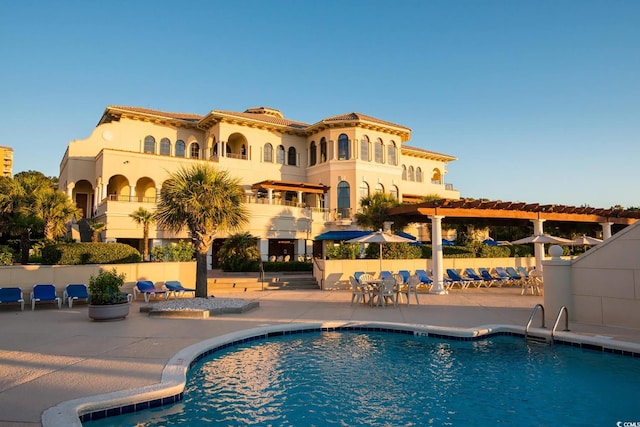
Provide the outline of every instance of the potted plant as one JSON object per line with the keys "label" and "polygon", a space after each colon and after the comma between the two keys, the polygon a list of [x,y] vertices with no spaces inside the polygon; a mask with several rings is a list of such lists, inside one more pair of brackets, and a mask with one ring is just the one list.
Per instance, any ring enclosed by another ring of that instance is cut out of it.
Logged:
{"label": "potted plant", "polygon": [[88,314],[91,319],[96,320],[120,320],[125,318],[129,313],[129,304],[127,299],[127,295],[122,292],[121,288],[124,283],[125,277],[124,273],[118,274],[114,267],[110,272],[101,268],[97,276],[91,276],[88,284],[89,297]]}

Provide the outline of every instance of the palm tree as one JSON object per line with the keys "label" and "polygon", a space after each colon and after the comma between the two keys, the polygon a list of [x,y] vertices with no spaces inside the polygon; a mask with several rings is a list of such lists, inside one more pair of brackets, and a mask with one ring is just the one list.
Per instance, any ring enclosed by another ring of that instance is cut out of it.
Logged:
{"label": "palm tree", "polygon": [[91,241],[95,243],[96,242],[98,242],[98,238],[100,233],[106,228],[106,224],[101,222],[98,222],[92,219],[88,220],[87,219],[87,224],[91,230],[92,232]]}
{"label": "palm tree", "polygon": [[[364,197],[360,201],[361,207],[361,212],[356,213],[355,217],[358,224],[361,228],[375,230],[383,229],[384,223],[391,220],[387,210],[399,205],[398,199],[389,194],[377,192],[370,196]],[[406,224],[401,218],[394,219],[393,230],[401,231]]]}
{"label": "palm tree", "polygon": [[231,235],[227,237],[218,252],[218,258],[223,269],[227,269],[231,271],[246,271],[250,268],[252,264],[258,264],[260,260],[260,253],[258,247],[258,237],[252,235],[248,232],[243,232]]}
{"label": "palm tree", "polygon": [[66,232],[66,223],[71,219],[79,220],[81,216],[81,212],[67,196],[65,193],[59,190],[54,190],[49,187],[45,187],[38,190],[35,195],[35,207],[34,205],[35,215],[42,221],[43,227],[43,231],[45,239],[52,240],[65,234]]}
{"label": "palm tree", "polygon": [[206,255],[218,231],[229,231],[238,229],[248,221],[248,212],[243,204],[244,192],[237,179],[231,177],[227,171],[217,169],[207,165],[198,164],[188,168],[183,168],[172,174],[163,185],[155,217],[160,227],[176,232],[187,226],[196,251],[196,296],[207,297],[207,276]]}
{"label": "palm tree", "polygon": [[148,248],[149,230],[150,224],[154,222],[155,220],[153,213],[147,210],[141,206],[135,211],[129,215],[138,225],[143,224],[143,259],[148,261]]}

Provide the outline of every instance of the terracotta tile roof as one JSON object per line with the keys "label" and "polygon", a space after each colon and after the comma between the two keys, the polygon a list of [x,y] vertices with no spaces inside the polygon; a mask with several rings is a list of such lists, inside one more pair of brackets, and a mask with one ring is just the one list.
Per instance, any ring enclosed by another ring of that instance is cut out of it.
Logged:
{"label": "terracotta tile roof", "polygon": [[108,106],[107,109],[113,109],[132,112],[169,118],[174,119],[193,121],[200,121],[204,116],[195,114],[188,113],[184,113],[168,112],[146,108],[126,106]]}
{"label": "terracotta tile roof", "polygon": [[386,121],[378,119],[374,117],[354,112],[350,112],[352,113],[348,113],[327,118],[323,119],[322,122],[330,122],[353,121],[365,121],[379,124],[387,126],[405,129],[411,132],[411,129],[407,127],[401,125]]}
{"label": "terracotta tile roof", "polygon": [[452,160],[456,160],[457,158],[453,156],[446,154],[436,152],[404,144],[402,146],[402,150],[406,150],[410,152],[414,152],[416,154],[423,154],[427,156],[442,157],[447,158]]}
{"label": "terracotta tile roof", "polygon": [[215,110],[210,113],[214,114],[218,113],[223,115],[230,116],[269,123],[278,125],[291,127],[297,129],[302,130],[309,126],[309,124],[301,122],[290,120],[283,117],[278,117],[271,114],[266,114],[246,112],[236,112],[220,110]]}

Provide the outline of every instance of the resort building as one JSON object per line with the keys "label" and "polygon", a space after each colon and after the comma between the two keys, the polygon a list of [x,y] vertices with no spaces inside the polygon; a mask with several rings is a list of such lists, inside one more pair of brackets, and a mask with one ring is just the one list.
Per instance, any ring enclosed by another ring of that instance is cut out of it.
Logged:
{"label": "resort building", "polygon": [[6,146],[0,146],[0,159],[2,159],[2,176],[9,177],[13,176],[12,170],[13,166],[13,148]]}
{"label": "resort building", "polygon": [[[83,216],[107,224],[100,240],[125,242],[141,249],[143,230],[128,216],[141,206],[152,212],[163,184],[171,173],[197,162],[207,163],[228,171],[239,179],[245,190],[251,220],[245,230],[260,239],[260,249],[263,259],[297,259],[320,253],[321,242],[314,242],[315,237],[326,232],[357,230],[354,215],[360,207],[360,199],[375,192],[389,193],[402,202],[418,202],[426,195],[437,195],[443,198],[458,199],[460,194],[451,184],[445,183],[446,167],[455,157],[407,145],[411,139],[411,128],[357,113],[338,115],[310,124],[285,118],[279,110],[265,107],[251,108],[241,112],[213,110],[203,115],[166,112],[134,107],[108,106],[89,138],[70,142],[60,165],[59,185],[82,211]],[[151,226],[150,235],[152,245],[165,245],[188,237],[187,233],[177,234]],[[408,230],[421,240],[428,240],[425,229]],[[213,253],[227,235],[221,233],[214,244]]]}

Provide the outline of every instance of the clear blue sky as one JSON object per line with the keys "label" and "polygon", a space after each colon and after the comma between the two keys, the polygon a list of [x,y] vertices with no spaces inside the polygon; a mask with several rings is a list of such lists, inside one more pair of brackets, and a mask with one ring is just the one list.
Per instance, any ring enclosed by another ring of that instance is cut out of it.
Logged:
{"label": "clear blue sky", "polygon": [[447,179],[465,197],[597,207],[640,206],[640,1],[544,1],[364,1],[297,1],[78,1],[0,0],[0,144],[14,147],[14,173],[30,169],[57,176],[68,141],[87,138],[108,104],[204,114],[213,109],[241,111],[258,105],[277,108],[290,119],[313,123],[327,117],[354,111],[413,128],[411,145],[459,157],[449,165]]}

